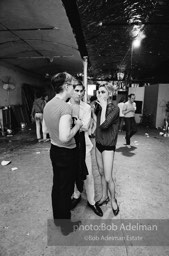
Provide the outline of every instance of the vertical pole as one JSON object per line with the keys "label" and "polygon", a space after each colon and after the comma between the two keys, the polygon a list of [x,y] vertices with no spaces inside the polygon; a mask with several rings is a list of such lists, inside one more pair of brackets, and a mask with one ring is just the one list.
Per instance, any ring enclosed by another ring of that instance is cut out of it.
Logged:
{"label": "vertical pole", "polygon": [[131,66],[130,79],[130,83],[132,78],[132,73],[133,59],[133,42],[131,45]]}
{"label": "vertical pole", "polygon": [[130,80],[130,85],[132,84],[132,80],[133,76],[132,78],[133,74],[133,54],[134,48],[133,43],[132,41],[131,48],[131,67]]}
{"label": "vertical pole", "polygon": [[85,93],[84,100],[87,104],[88,89],[87,78],[87,72],[88,58],[89,57],[85,56],[83,58],[83,74],[84,72],[83,81],[85,89]]}
{"label": "vertical pole", "polygon": [[11,125],[12,127],[11,122],[11,112],[10,99],[10,89],[9,87],[7,91],[8,93],[8,107],[9,121],[9,128],[11,131]]}

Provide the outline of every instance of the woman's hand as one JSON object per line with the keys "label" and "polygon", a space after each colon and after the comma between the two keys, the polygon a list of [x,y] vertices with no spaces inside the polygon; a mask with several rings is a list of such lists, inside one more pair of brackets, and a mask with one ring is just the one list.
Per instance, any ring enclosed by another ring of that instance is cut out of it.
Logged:
{"label": "woman's hand", "polygon": [[107,99],[104,99],[98,92],[97,90],[97,99],[96,103],[98,103],[102,108],[106,108],[107,106]]}
{"label": "woman's hand", "polygon": [[106,108],[107,106],[107,100],[106,100],[102,98],[100,101],[100,104],[102,108]]}
{"label": "woman's hand", "polygon": [[101,98],[97,101],[96,101],[102,108],[106,108],[107,106],[107,100],[106,100],[102,98]]}

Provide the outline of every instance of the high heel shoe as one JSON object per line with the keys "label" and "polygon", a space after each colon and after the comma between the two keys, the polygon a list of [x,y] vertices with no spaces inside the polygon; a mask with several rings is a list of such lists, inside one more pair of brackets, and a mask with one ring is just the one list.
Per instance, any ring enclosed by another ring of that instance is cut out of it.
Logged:
{"label": "high heel shoe", "polygon": [[113,209],[113,205],[112,208],[112,209],[114,216],[117,216],[119,212],[119,208],[116,197],[115,199],[116,205],[117,205],[117,209]]}
{"label": "high heel shoe", "polygon": [[105,205],[104,204],[108,205],[107,204],[109,201],[110,200],[108,196],[103,202],[100,202],[100,200],[95,203],[99,206]]}

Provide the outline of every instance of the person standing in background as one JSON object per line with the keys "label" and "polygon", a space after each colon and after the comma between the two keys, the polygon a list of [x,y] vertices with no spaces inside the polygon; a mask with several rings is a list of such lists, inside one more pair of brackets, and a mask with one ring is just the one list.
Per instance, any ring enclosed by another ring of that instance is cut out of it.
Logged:
{"label": "person standing in background", "polygon": [[122,97],[119,102],[118,104],[119,110],[120,108],[119,119],[119,132],[122,132],[123,130],[124,116],[123,111],[122,113],[125,101],[125,99],[126,98]]}
{"label": "person standing in background", "polygon": [[42,96],[38,91],[36,94],[36,99],[34,100],[31,114],[31,119],[33,123],[35,120],[36,130],[36,135],[38,142],[44,141],[43,140],[41,137],[42,126],[43,118],[43,111],[45,104],[45,103]]}
{"label": "person standing in background", "polygon": [[[47,138],[47,136],[49,133],[46,126],[44,119],[44,118],[43,116],[42,126],[43,138],[43,142],[47,142],[51,139]],[[48,101],[48,96],[47,94],[44,98],[44,107]]]}
{"label": "person standing in background", "polygon": [[125,136],[126,142],[126,146],[129,148],[131,148],[130,141],[131,137],[137,132],[137,128],[136,124],[135,119],[136,103],[134,102],[135,100],[135,94],[132,94],[128,95],[128,100],[125,104],[124,102],[123,111],[124,116],[126,132],[126,138]]}

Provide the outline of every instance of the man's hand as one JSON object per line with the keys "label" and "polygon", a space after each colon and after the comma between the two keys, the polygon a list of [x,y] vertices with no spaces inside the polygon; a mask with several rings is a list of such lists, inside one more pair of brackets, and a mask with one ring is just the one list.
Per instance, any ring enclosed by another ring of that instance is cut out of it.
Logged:
{"label": "man's hand", "polygon": [[135,112],[135,110],[132,106],[129,110],[131,112]]}
{"label": "man's hand", "polygon": [[76,119],[75,121],[75,125],[79,126],[79,128],[81,128],[83,124],[81,120],[80,119]]}

